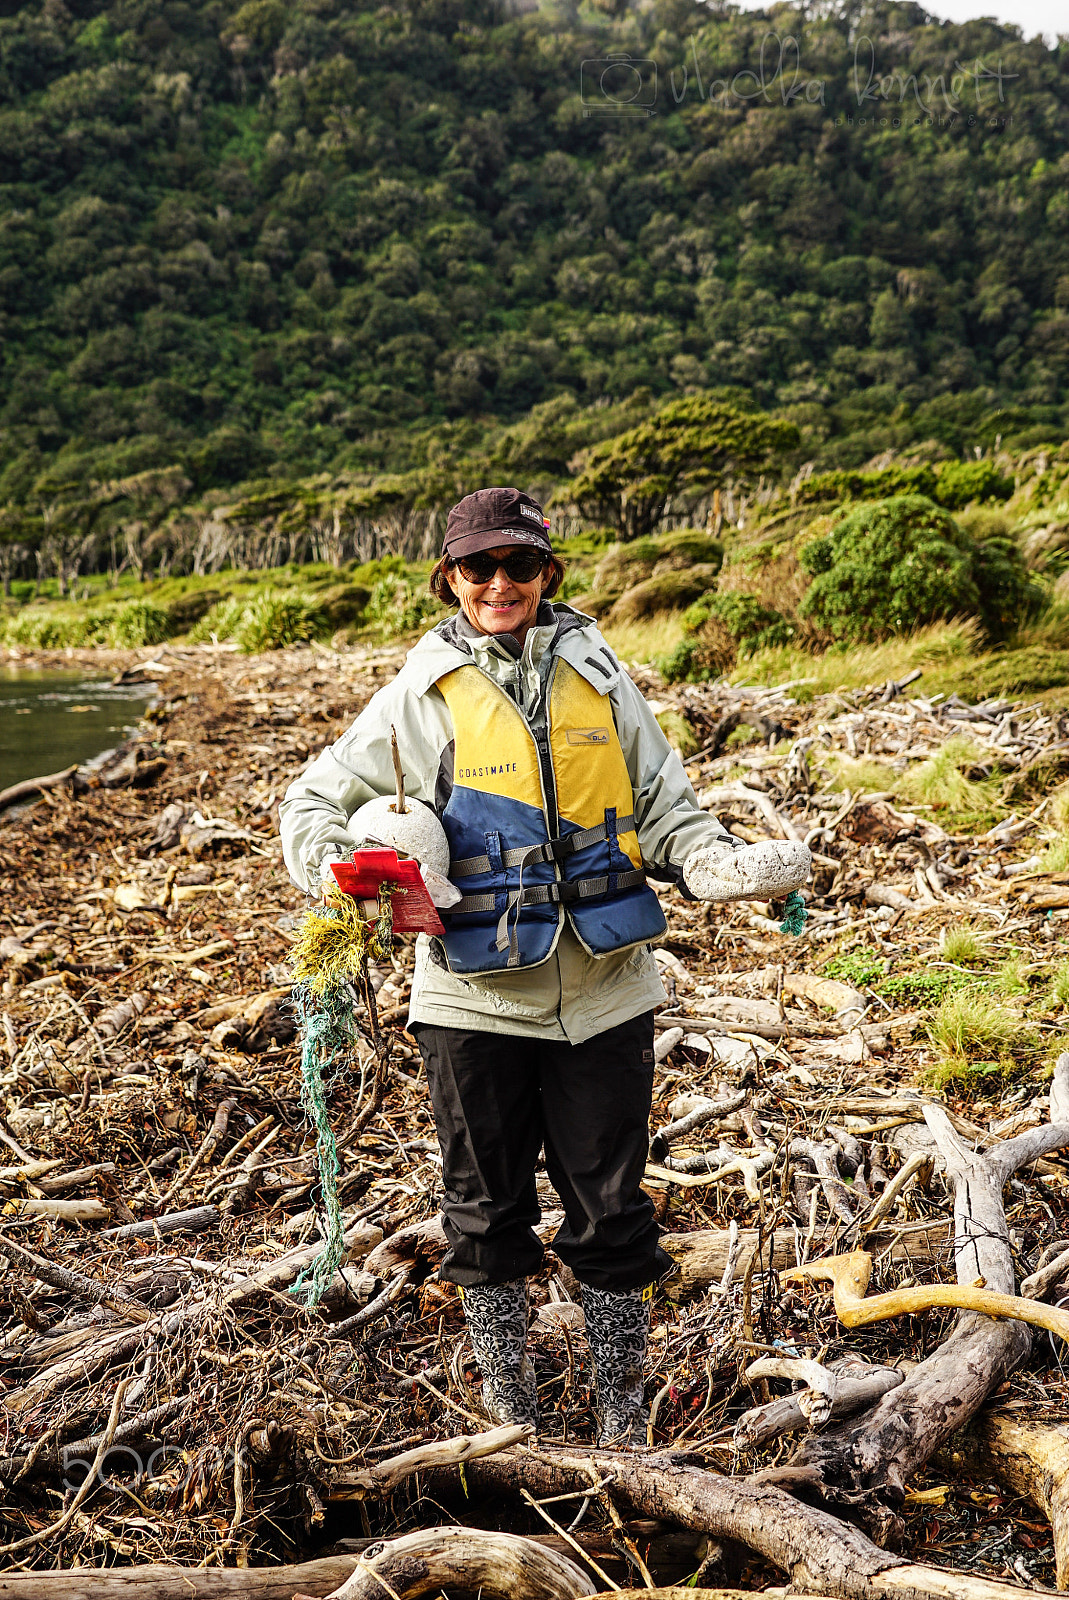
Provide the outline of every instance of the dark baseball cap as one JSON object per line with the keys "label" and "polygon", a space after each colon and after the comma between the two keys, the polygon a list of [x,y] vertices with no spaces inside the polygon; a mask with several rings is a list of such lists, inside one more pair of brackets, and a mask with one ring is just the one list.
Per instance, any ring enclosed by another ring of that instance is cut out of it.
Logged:
{"label": "dark baseball cap", "polygon": [[457,559],[501,545],[533,545],[551,553],[547,522],[541,506],[525,493],[510,487],[490,487],[473,492],[452,507],[448,515],[443,553]]}

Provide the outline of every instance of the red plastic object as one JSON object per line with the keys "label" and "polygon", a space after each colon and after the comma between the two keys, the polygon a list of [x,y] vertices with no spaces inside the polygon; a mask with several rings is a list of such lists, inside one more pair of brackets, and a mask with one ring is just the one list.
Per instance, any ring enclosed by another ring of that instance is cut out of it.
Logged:
{"label": "red plastic object", "polygon": [[397,885],[399,890],[392,896],[393,926],[396,932],[423,932],[441,936],[445,930],[421,876],[418,864],[414,859],[399,859],[395,851],[384,849],[368,849],[355,852],[351,863],[331,863],[331,869],[340,889],[345,893],[365,902],[365,912],[369,919],[376,916],[379,889],[382,883]]}

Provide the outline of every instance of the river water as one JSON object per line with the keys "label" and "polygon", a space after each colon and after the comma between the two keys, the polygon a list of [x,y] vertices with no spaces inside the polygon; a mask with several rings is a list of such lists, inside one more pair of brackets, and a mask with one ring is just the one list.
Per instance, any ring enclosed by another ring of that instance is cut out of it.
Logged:
{"label": "river water", "polygon": [[51,774],[75,763],[82,764],[119,744],[131,733],[157,690],[152,683],[113,685],[107,679],[88,676],[84,670],[43,671],[0,665],[0,790],[25,779]]}

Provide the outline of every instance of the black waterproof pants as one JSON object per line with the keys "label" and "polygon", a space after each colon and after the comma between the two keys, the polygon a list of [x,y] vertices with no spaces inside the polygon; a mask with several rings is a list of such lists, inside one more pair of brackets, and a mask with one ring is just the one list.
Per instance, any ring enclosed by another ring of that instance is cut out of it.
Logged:
{"label": "black waterproof pants", "polygon": [[464,1287],[523,1278],[541,1268],[544,1250],[532,1227],[540,1218],[534,1171],[543,1147],[548,1175],[562,1202],[566,1218],[553,1241],[553,1250],[581,1281],[594,1288],[622,1290],[645,1285],[661,1277],[673,1263],[657,1244],[658,1232],[651,1201],[639,1187],[647,1157],[653,1074],[653,1013],[649,1011],[577,1046],[557,1041],[419,1024],[413,1027],[425,1063],[443,1162],[443,1223],[450,1246],[440,1276]]}

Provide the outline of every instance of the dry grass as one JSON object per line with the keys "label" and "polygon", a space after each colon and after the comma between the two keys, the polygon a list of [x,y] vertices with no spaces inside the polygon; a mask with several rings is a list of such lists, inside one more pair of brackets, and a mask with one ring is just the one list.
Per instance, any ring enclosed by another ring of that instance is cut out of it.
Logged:
{"label": "dry grass", "polygon": [[681,613],[664,613],[659,615],[635,621],[607,623],[602,630],[610,646],[624,662],[645,663],[672,650],[685,637]]}
{"label": "dry grass", "polygon": [[930,625],[909,635],[875,644],[846,647],[835,646],[819,655],[794,647],[760,651],[751,656],[734,677],[739,682],[774,684],[792,679],[806,679],[813,695],[900,679],[919,666],[924,672],[923,693],[932,693],[941,678],[960,687],[967,667],[981,647],[979,625],[971,619]]}

